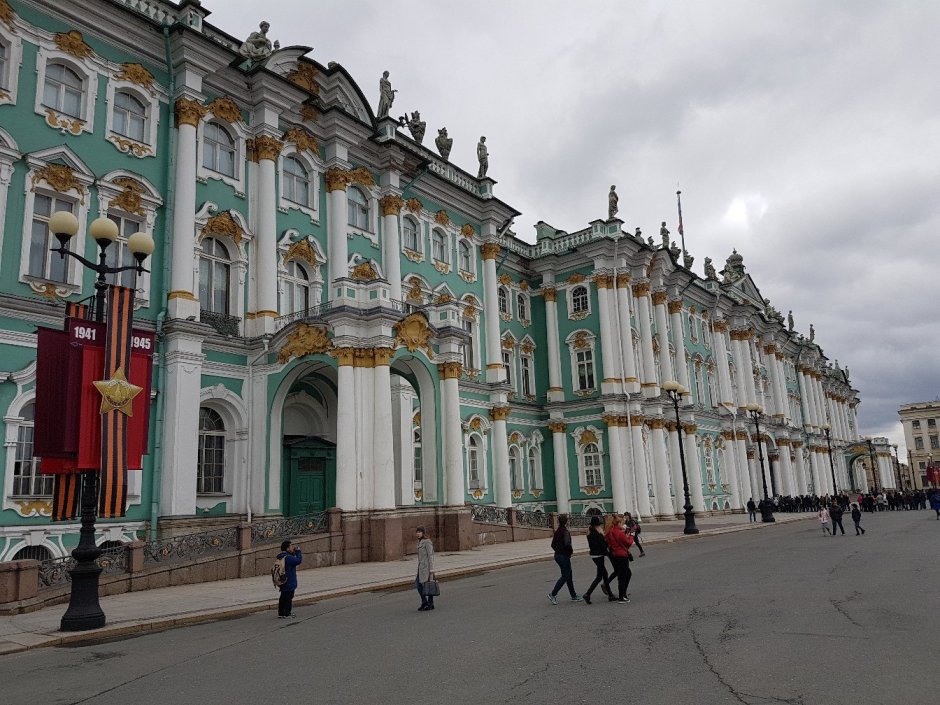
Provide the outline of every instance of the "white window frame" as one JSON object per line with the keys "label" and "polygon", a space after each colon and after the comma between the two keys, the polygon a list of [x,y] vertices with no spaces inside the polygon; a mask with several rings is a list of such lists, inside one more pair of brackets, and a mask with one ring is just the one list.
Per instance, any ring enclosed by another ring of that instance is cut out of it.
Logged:
{"label": "white window frame", "polygon": [[8,190],[11,182],[14,170],[14,163],[20,159],[21,155],[13,138],[4,130],[0,127],[0,253],[2,253],[5,226],[4,228],[7,203]]}
{"label": "white window frame", "polygon": [[[246,178],[248,169],[246,163],[246,142],[248,135],[240,121],[231,123],[216,117],[211,112],[201,119],[197,129],[196,161],[197,165],[197,181],[207,183],[209,179],[220,181],[227,184],[233,188],[237,197],[246,198]],[[214,123],[228,132],[234,141],[235,151],[235,173],[234,177],[215,171],[204,166],[204,136],[205,126],[209,123]]]}
{"label": "white window frame", "polygon": [[[465,433],[464,440],[464,449],[467,484],[468,491],[479,491],[485,494],[488,490],[487,453],[488,426],[483,426],[481,422],[481,430],[471,430]],[[476,438],[478,442],[477,448],[478,458],[478,477],[476,481],[472,481],[470,472],[471,438]]]}
{"label": "white window frame", "polygon": [[[512,308],[511,293],[508,287],[504,285],[499,285],[497,292],[497,297],[498,313],[502,316],[507,316],[511,318],[512,314]],[[503,304],[505,301],[505,307]]]}
{"label": "white window frame", "polygon": [[[570,374],[571,387],[574,393],[595,392],[598,388],[598,372],[597,365],[596,344],[597,340],[595,335],[591,331],[580,329],[569,334],[565,341],[569,349],[570,361]],[[592,374],[594,381],[594,386],[589,388],[581,388],[579,385],[580,380],[578,364],[579,363],[577,354],[588,350],[591,352]],[[581,333],[585,334],[584,337],[587,347],[579,349],[575,347],[576,341]]]}
{"label": "white window frame", "polygon": [[702,449],[703,463],[702,467],[704,474],[704,478],[706,485],[718,485],[717,479],[717,475],[715,467],[714,444],[709,436],[706,436],[702,442]]}
{"label": "white window frame", "polygon": [[[37,56],[37,68],[36,91],[34,110],[36,114],[43,116],[47,125],[59,130],[66,135],[77,135],[83,132],[94,133],[95,102],[97,97],[98,73],[94,65],[59,50],[40,45]],[[70,116],[43,105],[43,101],[47,67],[51,63],[59,63],[76,72],[82,80],[82,94],[80,114],[78,118]]]}
{"label": "white window frame", "polygon": [[[465,238],[458,239],[457,250],[457,259],[458,271],[471,276],[475,278],[476,274],[475,251],[476,249],[471,241]],[[469,268],[463,268],[463,254],[466,250]]]}
{"label": "white window frame", "polygon": [[[401,246],[402,252],[409,252],[419,254],[423,259],[422,236],[422,223],[415,215],[407,214],[401,217]],[[405,233],[404,226],[407,221],[415,226],[415,234],[414,247],[409,247],[405,240]]]}
{"label": "white window frame", "polygon": [[472,362],[471,369],[477,370],[481,370],[483,365],[482,355],[483,355],[481,336],[480,316],[482,315],[482,305],[478,300],[471,295],[467,295],[461,300],[461,304],[464,310],[469,306],[473,306],[475,313],[473,318],[468,317],[464,314],[461,322],[470,324],[469,330],[472,342]]}
{"label": "white window frame", "polygon": [[[307,150],[298,150],[295,144],[287,144],[281,152],[278,158],[278,209],[283,213],[287,213],[292,210],[298,211],[308,216],[312,225],[318,225],[320,221],[320,182],[324,167],[319,158],[313,155]],[[308,205],[300,204],[285,197],[283,187],[285,162],[288,157],[292,157],[302,164],[308,173]]]}
{"label": "white window frame", "polygon": [[517,391],[517,376],[515,368],[516,358],[514,349],[501,348],[501,360],[506,376],[506,382],[512,387],[514,391]]}
{"label": "white window frame", "polygon": [[[108,81],[106,103],[107,107],[106,130],[106,139],[120,152],[139,158],[153,157],[157,155],[160,112],[160,99],[156,93],[152,93],[129,81],[112,78]],[[115,121],[116,95],[120,92],[126,92],[145,104],[147,124],[143,141],[138,141],[117,132],[114,125]]]}
{"label": "white window frame", "polygon": [[15,416],[9,414],[4,420],[6,427],[6,436],[5,443],[8,458],[9,490],[6,496],[10,499],[52,498],[52,476],[45,476],[43,483],[49,485],[49,492],[35,493],[31,491],[36,478],[43,477],[39,471],[40,467],[40,460],[33,452],[30,465],[31,469],[30,477],[34,478],[30,483],[30,492],[14,494],[16,456],[20,442],[20,430],[27,428],[32,429],[32,443],[35,444],[35,418],[27,420],[23,416],[24,410],[32,404],[35,412],[35,397],[31,396],[20,401]]}
{"label": "white window frame", "polygon": [[[217,234],[211,235],[225,245],[230,257],[230,268],[231,283],[228,315],[238,318],[240,331],[244,331],[245,321],[245,291],[248,266],[247,251],[253,241],[253,237],[242,214],[233,208],[228,210],[242,232],[241,240],[237,243],[230,238]],[[193,291],[198,299],[200,277],[199,264],[204,228],[211,217],[218,214],[218,205],[211,201],[205,203],[196,215],[196,231],[193,243]]]}
{"label": "white window frame", "polygon": [[[442,227],[432,227],[430,235],[430,242],[431,248],[430,250],[432,263],[438,263],[451,266],[448,234]],[[438,238],[440,242],[440,252],[438,253],[435,246]],[[439,258],[438,254],[442,255]]]}
{"label": "white window frame", "polygon": [[[568,318],[571,320],[582,320],[590,316],[592,312],[591,291],[587,282],[583,282],[568,287],[566,293]],[[586,307],[581,310],[575,310],[574,304],[575,298],[575,292],[582,288],[585,292]]]}
{"label": "white window frame", "polygon": [[[200,418],[197,431],[197,447],[196,468],[197,496],[214,496],[225,495],[230,478],[229,466],[227,460],[228,430],[224,416],[211,406],[201,405],[199,409],[199,417],[203,416],[201,412],[204,408],[218,417],[222,424],[222,431],[204,431],[201,427],[201,418]],[[202,459],[199,454],[201,449],[201,438],[206,435],[222,439],[222,461],[221,488],[208,491],[199,489],[200,473],[200,466]]]}
{"label": "white window frame", "polygon": [[[606,488],[606,475],[604,467],[604,459],[605,453],[603,441],[604,432],[600,429],[590,426],[575,428],[570,434],[574,440],[578,467],[580,488],[597,487],[603,492]],[[588,484],[585,448],[592,444],[596,445],[599,464],[600,484]],[[585,444],[581,444],[581,438],[585,431],[592,431],[597,440]]]}
{"label": "white window frame", "polygon": [[525,326],[531,324],[531,301],[529,295],[522,291],[516,292],[516,302],[517,314],[520,322]]}
{"label": "white window frame", "polygon": [[520,369],[521,391],[522,395],[527,399],[535,396],[534,371],[534,355],[531,353],[524,353],[520,352]]}
{"label": "white window frame", "polygon": [[512,492],[525,492],[525,479],[524,460],[521,449],[518,444],[510,444],[508,450],[508,457],[511,488]]}
{"label": "white window frame", "polygon": [[16,105],[20,72],[22,64],[22,42],[19,36],[10,31],[5,24],[0,23],[0,42],[7,50],[7,66],[3,69],[4,75],[0,75],[0,105]]}
{"label": "white window frame", "polygon": [[[530,491],[534,493],[538,491],[544,490],[544,481],[542,457],[542,450],[541,446],[544,439],[540,432],[536,430],[532,432],[528,439],[528,450],[526,455],[526,459],[528,464],[528,470]],[[532,454],[535,453],[535,463],[532,462]]]}
{"label": "white window frame", "polygon": [[364,197],[368,209],[367,220],[367,227],[363,228],[348,223],[348,203],[347,204],[347,221],[344,225],[347,229],[347,234],[350,238],[356,235],[360,235],[375,243],[378,243],[378,223],[377,219],[378,203],[378,199],[373,190],[360,184],[349,184],[344,195],[348,202],[349,196],[349,191],[355,189]]}
{"label": "white window frame", "polygon": [[[307,310],[317,305],[315,293],[317,288],[317,283],[314,279],[314,275],[308,263],[298,259],[292,259],[284,264],[284,271],[280,278],[279,297],[279,303],[278,310],[281,315],[289,315]],[[295,294],[305,288],[307,301],[306,306],[300,308],[288,307],[286,298],[293,298],[292,289]],[[307,276],[304,278],[292,273],[292,269],[302,272]]]}

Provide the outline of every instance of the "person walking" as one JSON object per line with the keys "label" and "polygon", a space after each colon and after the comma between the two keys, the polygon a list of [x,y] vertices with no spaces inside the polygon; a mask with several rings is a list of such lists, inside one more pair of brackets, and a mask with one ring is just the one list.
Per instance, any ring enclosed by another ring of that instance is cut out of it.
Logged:
{"label": "person walking", "polygon": [[842,523],[843,511],[837,502],[833,501],[832,505],[829,511],[832,524],[832,535],[836,536],[836,527],[838,527],[842,535],[846,535]]}
{"label": "person walking", "polygon": [[551,545],[554,552],[554,559],[560,569],[561,574],[548,598],[553,604],[557,604],[557,596],[562,587],[567,585],[572,602],[582,601],[582,597],[576,593],[573,582],[573,577],[571,563],[571,558],[573,551],[571,536],[567,527],[569,516],[561,513],[558,517],[558,527],[554,533]]}
{"label": "person walking", "polygon": [[640,552],[640,557],[645,557],[645,551],[640,541],[640,537],[639,536],[642,530],[638,519],[633,518],[631,513],[627,512],[625,515],[625,526],[628,531],[632,530],[635,545],[636,545]]}
{"label": "person walking", "polygon": [[602,523],[600,517],[592,515],[587,536],[589,548],[589,554],[597,569],[596,577],[588,589],[583,595],[584,603],[590,606],[592,592],[599,585],[609,600],[614,600],[609,591],[610,579],[605,564],[608,553],[608,546],[604,535],[599,529]]}
{"label": "person walking", "polygon": [[287,578],[285,583],[280,586],[280,595],[278,605],[278,618],[288,618],[295,617],[292,611],[292,601],[298,585],[297,574],[297,566],[302,563],[302,550],[298,547],[294,547],[290,540],[284,540],[281,545],[281,550],[277,556],[277,560],[283,560],[284,566],[284,574]]}
{"label": "person walking", "polygon": [[828,525],[830,517],[829,518],[829,513],[825,505],[821,505],[817,515],[824,533],[826,534],[830,534],[829,526]]}
{"label": "person walking", "polygon": [[417,566],[416,587],[421,599],[421,605],[417,611],[429,611],[435,608],[433,595],[425,595],[424,584],[433,579],[434,569],[433,565],[434,557],[433,542],[427,537],[425,527],[417,527],[415,533],[417,541],[417,556],[418,562]]}
{"label": "person walking", "polygon": [[747,504],[747,508],[749,519],[749,523],[757,521],[756,515],[757,507],[753,500],[753,498],[749,498]]}
{"label": "person walking", "polygon": [[856,535],[863,535],[866,531],[860,527],[860,522],[862,517],[862,513],[857,503],[852,503],[851,515],[856,531]]}
{"label": "person walking", "polygon": [[622,517],[615,514],[606,532],[607,541],[618,582],[618,596],[617,603],[624,604],[630,602],[627,591],[632,574],[629,564],[631,557],[629,551],[630,546],[634,543],[632,532],[629,534],[624,532],[622,526]]}
{"label": "person walking", "polygon": [[936,519],[940,521],[940,491],[935,491],[930,498],[930,505],[932,509],[936,512]]}

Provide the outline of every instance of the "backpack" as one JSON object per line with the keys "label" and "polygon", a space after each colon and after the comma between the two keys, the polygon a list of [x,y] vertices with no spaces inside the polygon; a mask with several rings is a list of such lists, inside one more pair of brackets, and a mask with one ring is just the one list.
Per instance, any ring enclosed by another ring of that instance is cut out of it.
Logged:
{"label": "backpack", "polygon": [[274,587],[279,589],[287,583],[288,579],[286,572],[286,564],[284,556],[276,559],[271,569],[271,576]]}

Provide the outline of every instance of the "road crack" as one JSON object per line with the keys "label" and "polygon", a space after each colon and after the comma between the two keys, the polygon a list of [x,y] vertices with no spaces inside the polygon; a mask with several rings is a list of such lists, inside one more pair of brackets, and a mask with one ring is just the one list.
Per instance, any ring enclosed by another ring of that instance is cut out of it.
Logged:
{"label": "road crack", "polygon": [[734,698],[745,705],[749,705],[748,701],[744,699],[743,694],[738,692],[733,685],[728,682],[718,670],[712,662],[695,629],[694,622],[698,614],[697,609],[693,608],[690,614],[688,629],[695,647],[701,657],[703,662],[706,667],[715,677],[731,694]]}

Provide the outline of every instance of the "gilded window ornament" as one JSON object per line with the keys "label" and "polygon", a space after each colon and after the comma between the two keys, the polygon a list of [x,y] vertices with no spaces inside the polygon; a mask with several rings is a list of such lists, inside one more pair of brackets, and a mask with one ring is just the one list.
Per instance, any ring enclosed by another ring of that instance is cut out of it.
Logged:
{"label": "gilded window ornament", "polygon": [[473,303],[467,303],[464,309],[463,314],[464,317],[470,320],[476,320],[477,309]]}
{"label": "gilded window ornament", "polygon": [[573,342],[574,348],[579,350],[588,348],[589,346],[588,337],[586,332],[581,331],[576,334]]}
{"label": "gilded window ornament", "polygon": [[137,181],[128,177],[121,177],[114,179],[113,183],[123,189],[121,193],[109,202],[109,207],[116,207],[126,212],[141,215],[145,214],[143,209],[141,195],[143,192],[143,186]]}
{"label": "gilded window ornament", "polygon": [[200,239],[209,236],[224,236],[229,238],[237,244],[241,242],[243,235],[243,231],[232,215],[230,211],[225,211],[210,218],[206,223],[201,232]]}
{"label": "gilded window ornament", "polygon": [[408,283],[411,285],[406,297],[408,301],[416,301],[423,304],[424,298],[421,280],[416,277],[412,277]]}
{"label": "gilded window ornament", "polygon": [[479,417],[475,417],[470,420],[469,425],[470,430],[479,431],[482,429],[482,422]]}
{"label": "gilded window ornament", "polygon": [[512,281],[510,274],[505,273],[500,275],[498,280],[501,284],[505,286],[509,286],[513,284],[513,279]]}
{"label": "gilded window ornament", "polygon": [[440,261],[434,260],[434,268],[442,274],[447,274],[451,272],[451,267],[448,263]]}
{"label": "gilded window ornament", "polygon": [[281,348],[278,354],[278,362],[285,363],[293,357],[299,358],[309,354],[325,353],[332,348],[332,342],[329,337],[327,326],[316,326],[300,323],[289,335],[286,342]]}
{"label": "gilded window ornament", "polygon": [[523,291],[529,291],[530,287],[529,283],[525,280],[523,280],[519,282],[519,288]]}
{"label": "gilded window ornament", "polygon": [[371,262],[366,261],[359,264],[353,268],[350,273],[350,277],[354,280],[363,281],[371,281],[378,279],[378,275]]}
{"label": "gilded window ornament", "polygon": [[526,342],[521,345],[521,349],[522,353],[527,354],[531,354],[534,350],[534,346],[530,342]]}
{"label": "gilded window ornament", "polygon": [[434,221],[438,224],[444,226],[448,226],[451,222],[450,218],[445,209],[442,209],[436,213],[434,217]]}
{"label": "gilded window ornament", "polygon": [[298,151],[308,151],[314,154],[318,154],[318,144],[316,138],[309,132],[303,128],[295,126],[287,130],[283,137],[283,142],[290,142],[296,145]]}
{"label": "gilded window ornament", "polygon": [[450,294],[446,292],[442,292],[435,297],[434,302],[436,305],[440,305],[452,302],[454,301],[454,297]]}
{"label": "gilded window ornament", "polygon": [[117,135],[109,135],[107,139],[113,143],[123,153],[129,153],[136,157],[142,157],[151,155],[153,151],[150,147],[132,140],[121,137]]}
{"label": "gilded window ornament", "polygon": [[396,341],[399,345],[407,348],[410,353],[422,349],[430,356],[432,351],[430,346],[431,330],[426,317],[419,313],[412,313],[396,325]]}
{"label": "gilded window ornament", "polygon": [[472,238],[475,233],[473,226],[468,223],[461,226],[460,231],[460,235],[467,238]]}
{"label": "gilded window ornament", "polygon": [[598,439],[596,433],[591,429],[587,429],[582,431],[579,437],[579,444],[583,446],[592,443],[597,443]]}
{"label": "gilded window ornament", "polygon": [[46,123],[53,128],[61,130],[65,134],[79,135],[87,121],[77,118],[72,118],[61,115],[53,109],[45,107],[46,119]]}
{"label": "gilded window ornament", "polygon": [[423,208],[422,202],[418,199],[413,197],[405,201],[405,206],[408,211],[414,214],[417,214],[421,212]]}
{"label": "gilded window ornament", "polygon": [[152,74],[145,67],[140,64],[134,63],[123,63],[120,70],[115,75],[116,79],[128,81],[144,88],[152,95],[154,95],[153,85],[155,80]]}
{"label": "gilded window ornament", "polygon": [[69,32],[63,33],[55,33],[54,39],[56,46],[62,51],[82,60],[92,57],[95,53],[93,49],[84,41],[82,33],[76,30],[70,30]]}
{"label": "gilded window ornament", "polygon": [[285,262],[292,260],[302,260],[308,262],[311,266],[316,266],[319,264],[317,260],[316,251],[309,241],[304,239],[292,243],[284,255],[283,260]]}
{"label": "gilded window ornament", "polygon": [[223,96],[212,101],[208,106],[209,111],[217,118],[229,123],[242,122],[242,113],[232,98],[227,96]]}
{"label": "gilded window ornament", "polygon": [[36,516],[49,517],[52,513],[52,502],[48,500],[32,499],[34,500],[15,500],[14,503],[19,507],[15,510],[21,517],[31,517]]}
{"label": "gilded window ornament", "polygon": [[366,167],[358,167],[349,171],[351,182],[367,187],[375,187],[375,181],[371,172]]}
{"label": "gilded window ornament", "polygon": [[515,348],[516,342],[510,337],[506,337],[508,338],[503,339],[502,344],[503,349],[511,350]]}
{"label": "gilded window ornament", "polygon": [[44,181],[57,192],[64,194],[73,189],[82,195],[81,203],[84,204],[85,188],[78,180],[73,169],[69,166],[58,164],[47,164],[35,171],[31,178],[31,191],[35,191],[36,184],[40,181]]}
{"label": "gilded window ornament", "polygon": [[568,277],[567,282],[570,284],[577,284],[585,281],[586,278],[584,274],[578,273],[573,273]]}
{"label": "gilded window ornament", "polygon": [[316,80],[318,72],[314,65],[306,62],[297,61],[297,67],[286,74],[286,78],[295,85],[307,91],[315,94],[319,94],[319,86]]}

